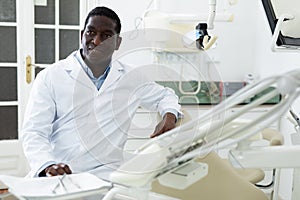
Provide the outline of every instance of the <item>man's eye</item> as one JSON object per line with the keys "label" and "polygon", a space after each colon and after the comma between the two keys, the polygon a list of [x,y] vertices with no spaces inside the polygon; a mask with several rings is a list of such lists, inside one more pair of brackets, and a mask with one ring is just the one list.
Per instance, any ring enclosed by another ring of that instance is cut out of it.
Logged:
{"label": "man's eye", "polygon": [[102,36],[106,39],[111,37],[113,36],[109,34],[105,34]]}
{"label": "man's eye", "polygon": [[86,33],[87,35],[91,35],[94,34],[94,31],[88,30]]}

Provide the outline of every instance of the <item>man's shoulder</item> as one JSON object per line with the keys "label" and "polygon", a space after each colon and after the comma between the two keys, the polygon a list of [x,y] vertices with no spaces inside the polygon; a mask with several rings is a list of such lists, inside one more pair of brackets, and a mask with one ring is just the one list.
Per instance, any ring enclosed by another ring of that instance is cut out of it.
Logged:
{"label": "man's shoulder", "polygon": [[52,71],[62,70],[71,69],[74,65],[76,62],[75,55],[76,51],[74,52],[73,52],[68,56],[67,57],[56,62],[47,67],[47,70]]}
{"label": "man's shoulder", "polygon": [[75,52],[74,52],[69,55],[69,56],[64,59],[58,61],[46,67],[37,74],[37,76],[47,77],[52,76],[56,76],[62,72],[67,70],[70,69],[71,71],[73,67],[74,69],[74,65],[76,62],[76,60],[74,56]]}
{"label": "man's shoulder", "polygon": [[75,51],[73,52],[65,58],[60,60],[52,65],[52,67],[68,68],[76,63],[77,61],[75,56],[77,51]]}

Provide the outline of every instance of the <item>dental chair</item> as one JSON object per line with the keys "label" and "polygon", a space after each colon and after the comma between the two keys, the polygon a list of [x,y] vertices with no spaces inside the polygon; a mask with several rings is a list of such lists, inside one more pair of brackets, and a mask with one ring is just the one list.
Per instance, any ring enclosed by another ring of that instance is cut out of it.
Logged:
{"label": "dental chair", "polygon": [[[148,199],[152,184],[154,191],[163,192],[167,188],[157,187],[157,180],[164,180],[164,185],[171,185],[174,181],[171,176],[172,174],[184,171],[187,173],[194,170],[187,170],[196,165],[200,166],[200,170],[196,171],[197,178],[188,180],[187,182],[176,182],[178,185],[183,184],[182,189],[196,188],[195,193],[188,191],[185,195],[195,196],[199,199],[204,192],[200,193],[200,189],[194,185],[201,184],[199,180],[208,181],[206,185],[201,185],[209,195],[213,195],[212,199],[218,199],[216,192],[221,195],[224,200],[227,191],[233,190],[234,195],[227,197],[231,200],[235,197],[240,197],[237,199],[267,199],[263,192],[256,188],[253,184],[239,176],[236,171],[231,169],[212,152],[230,147],[237,146],[236,150],[232,149],[230,155],[242,166],[258,168],[271,167],[271,168],[300,167],[300,162],[296,159],[290,159],[288,155],[295,156],[300,154],[300,147],[296,147],[276,146],[259,148],[245,145],[249,139],[256,137],[258,133],[267,128],[276,120],[278,120],[285,112],[289,110],[290,106],[300,94],[300,70],[295,70],[278,76],[269,77],[253,84],[251,84],[240,90],[224,101],[201,115],[170,131],[149,141],[144,146],[140,147],[133,158],[126,162],[110,175],[110,179],[114,186],[106,195],[104,200],[110,199],[117,194],[123,194],[138,199]],[[243,115],[247,112],[253,109],[279,94],[281,95],[281,101],[266,112],[259,115],[245,123],[240,123]],[[230,115],[224,115],[227,110],[235,107],[253,96],[266,90],[271,86],[275,87],[274,88],[248,104],[241,106],[238,111]],[[215,181],[209,182],[208,176],[217,177]],[[219,173],[213,170],[219,167],[225,171]],[[225,176],[226,181],[221,183],[221,176]],[[200,163],[198,159],[211,162],[208,164],[204,162]],[[271,141],[278,143],[276,139]],[[209,199],[209,196],[202,199]],[[256,157],[261,158],[258,161]],[[275,197],[276,200],[280,198]]]}
{"label": "dental chair", "polygon": [[[234,168],[228,159],[221,158],[216,152],[212,152],[202,158],[198,158],[195,162],[207,163],[209,167],[209,173],[202,179],[201,179],[187,188],[183,189],[178,189],[162,185],[157,179],[153,182],[151,187],[153,192],[165,195],[184,200],[198,200],[200,197],[204,199],[220,199],[229,200],[252,199],[263,200],[267,199],[266,195],[255,185],[264,179],[265,175],[264,171],[258,168],[254,169]],[[283,136],[278,131],[268,128],[264,129],[260,134],[262,139],[269,141],[269,145],[283,145]],[[178,127],[183,125],[192,120],[191,116],[183,109],[184,118],[179,119],[176,125]],[[157,121],[158,123],[161,119],[160,115],[157,115]],[[135,139],[139,141],[140,137]]]}
{"label": "dental chair", "polygon": [[[254,200],[267,200],[268,198],[264,192],[256,184],[260,182],[265,178],[265,174],[263,170],[258,168],[247,169],[245,168],[237,168],[233,167],[229,160],[222,158],[215,152],[211,152],[205,157],[196,159],[196,162],[207,163],[209,167],[209,173],[202,179],[201,179],[184,190],[177,189],[165,186],[158,181],[160,180],[155,180],[152,184],[152,191],[158,193],[185,200],[198,200],[200,197],[206,200],[215,200],[219,199],[226,200]],[[283,145],[283,136],[277,131],[273,129],[267,128],[261,131],[262,138],[269,141],[269,146]]]}
{"label": "dental chair", "polygon": [[[160,184],[159,180],[155,180],[152,184],[152,191],[157,193],[166,195],[184,200],[198,200],[200,197],[207,200],[223,199],[224,200],[241,200],[239,199],[248,200],[246,199],[253,200],[253,199],[262,200],[268,199],[265,194],[256,184],[264,180],[265,176],[265,172],[261,169],[257,168],[245,169],[247,168],[235,168],[228,159],[221,158],[216,152],[212,152],[203,158],[199,158],[195,161],[203,163],[207,163],[209,167],[209,173],[202,179],[201,179],[187,188],[183,190],[173,188]],[[261,139],[268,141],[268,145],[272,146],[283,145],[283,135],[276,130],[269,128],[265,128],[260,132]],[[178,120],[177,126],[183,125],[191,120],[191,116],[184,110],[184,118]],[[258,138],[252,138],[253,141]],[[159,116],[157,120],[161,120]]]}

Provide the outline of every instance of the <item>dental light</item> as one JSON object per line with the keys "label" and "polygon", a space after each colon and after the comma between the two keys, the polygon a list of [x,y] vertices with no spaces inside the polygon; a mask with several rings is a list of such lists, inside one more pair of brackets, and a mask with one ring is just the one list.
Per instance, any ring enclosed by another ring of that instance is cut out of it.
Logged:
{"label": "dental light", "polygon": [[[233,15],[229,13],[216,14],[217,0],[208,0],[209,9],[208,14],[183,14],[167,13],[161,12],[158,8],[147,10],[144,14],[143,19],[145,28],[156,29],[175,29],[174,31],[180,32],[184,35],[188,35],[188,39],[184,39],[189,45],[196,41],[197,47],[201,49],[207,50],[214,44],[217,39],[217,36],[209,36],[207,30],[211,30],[214,29],[214,21],[226,21],[228,22],[233,21]],[[148,39],[151,40],[162,42],[169,39],[167,35],[165,36],[160,36],[159,39],[156,37]],[[237,0],[228,0],[230,5],[237,3]],[[156,6],[160,4],[156,1]]]}

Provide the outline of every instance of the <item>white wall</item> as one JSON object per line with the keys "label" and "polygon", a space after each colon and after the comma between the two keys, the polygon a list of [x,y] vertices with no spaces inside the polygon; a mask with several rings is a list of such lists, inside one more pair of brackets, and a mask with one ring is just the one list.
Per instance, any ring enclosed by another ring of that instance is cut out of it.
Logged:
{"label": "white wall", "polygon": [[224,78],[223,79],[228,81],[233,80],[239,81],[244,79],[244,75],[248,73],[253,73],[254,58],[253,58],[255,53],[254,48],[253,38],[255,34],[255,19],[248,14],[248,10],[256,10],[254,0],[248,1],[244,0],[235,5],[229,8],[229,12],[234,13],[234,21],[231,23],[217,22],[215,25],[215,30],[216,34],[219,38],[217,41],[217,48],[209,51],[212,51],[211,55],[214,55],[219,63],[217,65],[220,72]]}

